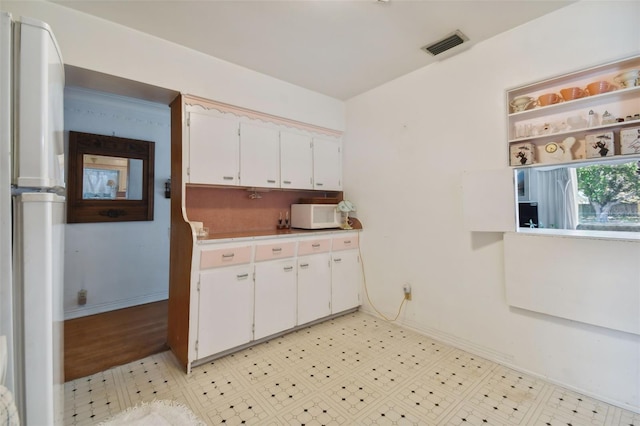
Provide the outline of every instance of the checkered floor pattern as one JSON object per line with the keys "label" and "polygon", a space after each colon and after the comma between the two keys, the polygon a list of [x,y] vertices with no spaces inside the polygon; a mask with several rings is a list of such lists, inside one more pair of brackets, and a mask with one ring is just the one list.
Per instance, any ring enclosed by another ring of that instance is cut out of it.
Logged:
{"label": "checkered floor pattern", "polygon": [[65,425],[94,425],[138,403],[157,399],[177,401],[186,405],[208,425],[389,425],[533,425],[574,426],[593,425],[640,426],[640,415],[573,392],[518,372],[360,312],[356,312],[308,327],[194,368],[190,376],[183,373],[170,352],[161,353],[65,384]]}

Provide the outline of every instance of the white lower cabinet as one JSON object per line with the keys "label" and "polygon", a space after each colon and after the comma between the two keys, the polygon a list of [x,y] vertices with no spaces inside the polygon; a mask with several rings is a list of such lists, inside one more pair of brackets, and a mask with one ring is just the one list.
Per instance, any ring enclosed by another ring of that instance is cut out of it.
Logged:
{"label": "white lower cabinet", "polygon": [[264,239],[259,242],[242,242],[227,244],[215,244],[198,248],[199,268],[195,273],[197,296],[197,309],[193,314],[197,321],[196,333],[189,338],[195,340],[195,360],[201,360],[246,344],[334,314],[343,312],[359,306],[362,274],[359,252],[359,236],[357,232],[340,233],[333,236]]}
{"label": "white lower cabinet", "polygon": [[332,238],[331,270],[332,294],[332,314],[339,313],[356,307],[360,305],[360,291],[362,287],[363,275],[359,252],[359,233],[355,232],[350,232]]}
{"label": "white lower cabinet", "polygon": [[301,325],[329,315],[331,314],[331,278],[330,253],[322,253],[320,254],[302,256],[298,258],[297,263],[298,270],[297,285],[297,324]]}
{"label": "white lower cabinet", "polygon": [[258,339],[296,327],[296,280],[295,257],[281,260],[259,262],[255,263],[255,313],[254,338]]}
{"label": "white lower cabinet", "polygon": [[200,273],[197,345],[197,360],[249,342],[253,340],[254,286],[251,264],[211,269]]}

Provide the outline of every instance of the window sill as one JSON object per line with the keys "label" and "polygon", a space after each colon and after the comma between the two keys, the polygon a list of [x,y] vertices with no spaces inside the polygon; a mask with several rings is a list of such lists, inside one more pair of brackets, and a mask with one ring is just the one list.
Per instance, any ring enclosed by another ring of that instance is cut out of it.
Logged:
{"label": "window sill", "polygon": [[542,229],[528,228],[519,228],[516,233],[549,236],[558,237],[581,238],[596,239],[611,240],[634,241],[640,241],[640,232],[629,232],[607,231],[579,230]]}

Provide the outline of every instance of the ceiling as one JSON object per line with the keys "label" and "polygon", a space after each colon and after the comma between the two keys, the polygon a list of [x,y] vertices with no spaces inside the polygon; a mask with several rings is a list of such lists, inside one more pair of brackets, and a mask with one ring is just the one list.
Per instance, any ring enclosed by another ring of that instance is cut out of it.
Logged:
{"label": "ceiling", "polygon": [[[282,1],[206,0],[140,1],[102,0],[82,1],[52,0],[61,5],[118,23],[201,52],[337,99],[345,100],[405,74],[451,56],[486,39],[567,5],[573,1],[537,0],[468,0],[421,1],[393,0],[386,2],[371,0],[294,0]],[[442,39],[458,29],[468,37],[469,41],[435,58],[420,48]]]}

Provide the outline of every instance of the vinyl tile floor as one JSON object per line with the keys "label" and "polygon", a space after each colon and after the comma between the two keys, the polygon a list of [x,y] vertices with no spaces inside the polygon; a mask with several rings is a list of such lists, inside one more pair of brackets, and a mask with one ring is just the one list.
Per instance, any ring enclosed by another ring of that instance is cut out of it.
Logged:
{"label": "vinyl tile floor", "polygon": [[640,415],[605,403],[521,373],[363,313],[356,312],[302,329],[194,368],[189,376],[184,374],[170,352],[164,352],[65,384],[65,425],[94,425],[136,404],[156,400],[174,400],[186,405],[207,424],[216,425],[539,425],[567,426],[600,425],[640,426]]}

